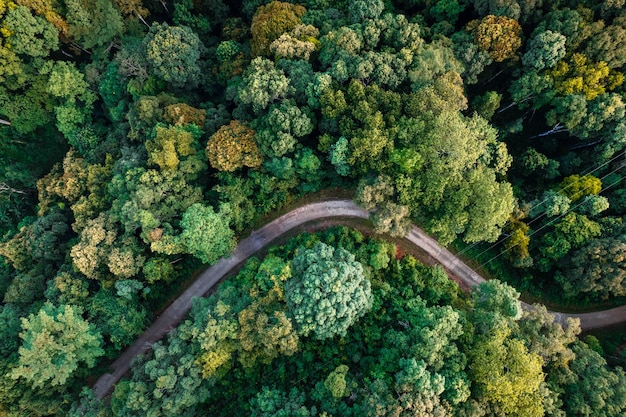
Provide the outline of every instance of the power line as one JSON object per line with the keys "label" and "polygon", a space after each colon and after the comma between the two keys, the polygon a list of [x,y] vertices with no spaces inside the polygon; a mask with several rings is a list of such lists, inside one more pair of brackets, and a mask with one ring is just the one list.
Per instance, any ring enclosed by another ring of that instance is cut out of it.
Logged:
{"label": "power line", "polygon": [[[561,218],[576,208],[585,203],[582,201],[576,205],[572,207],[564,213],[551,220],[541,227],[535,231],[528,235],[529,238],[536,233],[537,233]],[[519,242],[501,252],[497,255],[490,259],[486,262],[480,264],[483,266],[488,264],[513,248],[519,245]],[[600,192],[605,191],[620,182],[625,178],[622,176],[616,181],[610,185],[602,189]],[[613,171],[611,173],[607,174],[608,177]],[[482,255],[485,251],[480,254]]]}
{"label": "power line", "polygon": [[[489,251],[498,245],[502,243],[511,237],[511,234],[499,240],[477,255],[476,254],[476,258],[478,258],[485,253]],[[601,181],[610,175],[622,169],[624,167],[620,166],[607,174],[600,178]],[[553,220],[557,220],[574,209],[580,206],[582,202],[575,206],[569,208],[566,212],[559,216]],[[529,225],[536,221],[546,215],[544,213],[533,220],[527,224]],[[611,186],[603,188],[598,192],[600,193],[611,187],[613,184]],[[529,235],[529,237],[538,231],[544,229],[542,227]],[[569,186],[562,189],[563,190],[567,189]],[[518,245],[515,245],[508,249],[510,249]],[[621,154],[623,155],[626,154],[626,152]],[[583,174],[588,176],[589,174]],[[549,225],[552,221],[548,223]]]}
{"label": "power line", "polygon": [[[618,154],[609,160],[601,164],[587,172],[582,174],[581,176],[586,176],[591,174],[597,171],[606,165],[609,164],[615,160],[626,155],[626,151]],[[475,247],[483,242],[475,242],[458,252],[457,255],[461,255]],[[529,212],[547,202],[550,198],[544,198],[543,200],[537,203],[530,208]],[[505,241],[510,236],[506,236],[495,243],[489,248],[487,250],[491,249],[495,246]],[[532,220],[527,224],[529,225],[542,218],[546,214],[543,213]],[[575,185],[577,183],[572,183],[564,187],[557,191],[562,192]]]}

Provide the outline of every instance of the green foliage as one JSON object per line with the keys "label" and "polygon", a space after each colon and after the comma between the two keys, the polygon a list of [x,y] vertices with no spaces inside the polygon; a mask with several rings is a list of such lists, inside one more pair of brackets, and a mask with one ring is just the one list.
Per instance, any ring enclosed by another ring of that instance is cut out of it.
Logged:
{"label": "green foliage", "polygon": [[293,100],[283,100],[278,103],[271,105],[267,114],[257,119],[256,128],[257,131],[256,140],[262,153],[266,156],[271,157],[281,157],[294,151],[299,138],[309,135],[314,130],[314,124],[308,108],[304,107],[300,109]]}
{"label": "green foliage", "polygon": [[254,112],[258,113],[262,110],[267,108],[272,102],[288,96],[291,89],[290,82],[282,70],[276,68],[273,62],[261,57],[256,57],[250,64],[244,73],[242,82],[239,87],[237,97],[238,101],[245,105],[251,105]]}
{"label": "green foliage", "polygon": [[563,217],[560,221],[555,224],[553,231],[547,233],[542,237],[540,251],[547,258],[557,260],[570,250],[570,248],[576,249],[582,246],[593,238],[601,235],[601,229],[599,225],[585,216],[570,212]]}
{"label": "green foliage", "polygon": [[20,309],[14,304],[4,304],[0,309],[0,353],[3,357],[7,357],[12,353],[17,351],[20,344],[19,339],[19,333],[21,329],[20,317],[21,313]]}
{"label": "green foliage", "polygon": [[541,416],[545,413],[542,405],[540,389],[544,376],[541,367],[541,360],[539,356],[528,352],[521,341],[513,339],[506,341],[501,333],[482,341],[478,342],[471,354],[472,359],[471,366],[473,378],[476,382],[481,396],[486,400],[497,405],[506,415],[517,416]]}
{"label": "green foliage", "polygon": [[371,308],[371,289],[369,281],[365,278],[362,265],[350,253],[343,249],[335,249],[322,243],[318,243],[310,249],[303,249],[292,261],[294,276],[285,286],[285,297],[290,311],[293,315],[298,326],[299,333],[306,336],[313,332],[315,338],[321,340],[331,338],[338,334],[344,336],[349,327],[361,316]]}
{"label": "green foliage", "polygon": [[511,332],[515,327],[515,321],[522,317],[521,305],[518,299],[519,293],[509,286],[494,280],[481,284],[472,294],[475,308],[474,321],[477,330],[473,348],[468,352],[470,359],[470,375],[476,383],[479,396],[491,403],[508,415],[523,416],[540,416],[544,414],[541,388],[545,378],[542,368],[542,359],[537,353],[529,352],[523,341],[511,336]]}
{"label": "green foliage", "polygon": [[552,68],[560,59],[564,58],[566,51],[565,45],[566,43],[566,37],[560,33],[547,30],[538,34],[530,40],[527,47],[527,51],[522,58],[523,64],[534,68],[540,70],[547,68]]}
{"label": "green foliage", "polygon": [[426,130],[417,126],[415,134],[421,135],[421,139],[414,144],[418,153],[424,158],[424,164],[418,173],[410,177],[402,177],[402,182],[396,184],[399,202],[410,207],[411,211],[425,220],[425,225],[444,242],[450,242],[461,232],[465,233],[464,241],[471,242],[496,239],[513,209],[513,194],[509,183],[499,181],[496,173],[505,171],[510,163],[510,158],[504,146],[496,141],[495,132],[484,119],[477,116],[467,120],[455,112],[443,112],[429,121]]}
{"label": "green foliage", "polygon": [[532,201],[533,205],[529,214],[532,218],[544,215],[548,217],[561,216],[565,215],[569,210],[572,202],[571,199],[559,192],[552,190],[547,190],[541,197],[541,199]]}
{"label": "green foliage", "polygon": [[625,49],[624,38],[626,34],[626,21],[623,16],[615,18],[612,25],[608,25],[601,30],[596,31],[587,42],[584,53],[596,61],[601,61],[606,62],[609,68],[621,68],[626,62],[626,58],[624,58]]}
{"label": "green foliage", "polygon": [[457,59],[464,67],[462,74],[464,81],[468,84],[476,84],[478,81],[478,77],[484,70],[493,61],[489,53],[483,50],[475,43],[472,35],[464,31],[460,31],[451,36],[454,41],[454,52]]}
{"label": "green foliage", "polygon": [[153,354],[134,369],[133,376],[130,381],[123,381],[117,385],[111,399],[111,409],[116,416],[129,416],[143,414],[157,417],[175,415],[194,414],[198,404],[208,398],[207,386],[203,385],[200,370],[195,364],[193,353],[189,352],[187,348],[187,336],[184,340],[179,337],[172,337],[167,346],[158,341],[152,348]]}
{"label": "green foliage", "polygon": [[285,417],[289,416],[298,417],[307,417],[316,415],[316,411],[315,407],[308,409],[304,404],[305,398],[304,394],[300,392],[295,388],[287,393],[275,388],[269,388],[264,386],[250,402],[251,410],[251,416],[256,417]]}
{"label": "green foliage", "polygon": [[238,43],[232,40],[223,41],[217,46],[216,50],[216,54],[217,58],[220,63],[224,63],[229,61],[237,56],[241,52],[241,48]]}
{"label": "green foliage", "polygon": [[553,179],[559,176],[559,167],[560,165],[558,161],[550,159],[533,148],[528,148],[521,156],[521,165],[523,169],[522,175],[527,176],[531,175],[536,172],[538,176],[548,179]]}
{"label": "green foliage", "polygon": [[491,280],[479,285],[477,289],[472,294],[472,299],[476,308],[493,314],[511,318],[515,320],[519,319],[522,315],[522,310],[521,305],[518,299],[520,294],[512,287],[497,280]]}
{"label": "green foliage", "polygon": [[212,207],[197,203],[190,206],[185,212],[180,223],[182,230],[180,237],[181,242],[184,246],[186,252],[195,256],[204,263],[213,264],[220,258],[228,253],[235,247],[236,243],[232,229],[229,228],[230,219],[229,214],[230,209],[224,204],[216,214]]}
{"label": "green foliage", "polygon": [[383,0],[355,0],[351,5],[349,12],[350,20],[354,23],[360,23],[367,19],[377,19],[381,14],[384,8],[384,4]]}
{"label": "green foliage", "polygon": [[575,343],[572,349],[576,357],[570,364],[563,377],[567,378],[563,388],[563,401],[565,412],[569,415],[580,415],[587,416],[594,415],[606,417],[621,415],[626,409],[626,404],[624,400],[624,391],[626,387],[626,376],[621,368],[609,369],[604,359],[596,352],[587,348],[581,343]]}
{"label": "green foliage", "polygon": [[119,34],[124,30],[124,25],[120,13],[113,5],[110,0],[95,0],[91,1],[79,0],[66,0],[65,2],[67,9],[67,22],[69,26],[70,35],[84,48],[89,49],[99,45],[103,45]]}
{"label": "green foliage", "polygon": [[166,23],[154,23],[150,28],[148,35],[144,38],[143,43],[146,53],[146,59],[151,66],[156,76],[176,87],[194,87],[200,82],[200,69],[199,60],[204,47],[196,34],[189,28],[185,26],[170,26]]}
{"label": "green foliage", "polygon": [[330,147],[329,154],[330,161],[334,167],[337,173],[342,176],[347,176],[350,172],[350,166],[348,162],[350,158],[349,149],[349,143],[347,139],[342,136]]}
{"label": "green foliage", "polygon": [[121,76],[119,64],[114,61],[108,64],[105,72],[98,86],[99,91],[104,103],[108,110],[111,118],[115,122],[119,122],[124,119],[127,102],[125,100],[127,83],[125,79]]}
{"label": "green foliage", "polygon": [[[113,346],[114,350],[119,351],[126,346],[133,342],[136,337],[144,330],[148,316],[147,310],[138,305],[137,300],[132,297],[127,298],[118,296],[112,291],[101,289],[92,297],[88,310],[90,320],[100,330],[105,341],[109,343]],[[118,284],[125,281],[116,281],[116,287],[120,293]]]}
{"label": "green foliage", "polygon": [[143,265],[142,271],[147,282],[150,284],[160,281],[170,282],[174,278],[175,274],[174,268],[170,261],[168,261],[166,257],[156,256],[151,258]]}
{"label": "green foliage", "polygon": [[324,385],[330,392],[333,398],[340,398],[348,396],[349,392],[347,388],[346,377],[349,367],[345,365],[340,365],[328,375],[324,382]]}
{"label": "green foliage", "polygon": [[14,379],[22,378],[34,388],[64,386],[82,364],[90,368],[94,366],[96,358],[103,354],[101,336],[94,326],[82,318],[82,309],[68,305],[56,307],[49,303],[45,303],[37,314],[30,314],[28,318],[22,319],[22,332],[20,336],[22,343],[19,349],[19,359],[18,366],[12,370],[10,376]]}
{"label": "green foliage", "polygon": [[557,281],[562,285],[566,296],[573,297],[579,294],[589,294],[596,298],[606,299],[613,295],[617,296],[626,294],[624,283],[626,272],[623,267],[626,255],[626,245],[621,238],[608,238],[594,239],[585,246],[574,252],[568,261],[564,262],[562,273],[556,276]]}
{"label": "green foliage", "polygon": [[204,167],[198,158],[189,158],[180,162],[180,169],[159,171],[151,169],[135,168],[130,169],[123,175],[117,174],[109,185],[109,193],[119,196],[113,204],[112,214],[119,219],[128,234],[134,234],[139,228],[144,242],[157,242],[164,231],[169,235],[173,224],[180,219],[181,214],[191,205],[202,200],[201,189],[192,183]]}
{"label": "green foliage", "polygon": [[29,10],[23,6],[18,6],[9,9],[3,21],[2,28],[10,34],[7,40],[16,54],[24,54],[33,57],[43,57],[48,56],[50,52],[58,50],[58,33],[54,26],[44,19],[37,16],[33,16]]}
{"label": "green foliage", "polygon": [[90,91],[88,83],[84,80],[84,76],[75,66],[64,61],[58,61],[49,67],[49,77],[47,89],[52,96],[57,98],[58,104],[55,109],[57,120],[56,126],[64,135],[68,136],[72,134],[81,126],[90,121],[91,117],[92,106],[96,98],[95,94]]}
{"label": "green foliage", "polygon": [[394,203],[395,202],[386,201],[375,211],[371,214],[370,218],[374,224],[374,231],[377,233],[387,233],[391,236],[398,237],[405,237],[409,231],[410,227],[410,220],[409,216],[410,212],[407,206]]}
{"label": "green foliage", "polygon": [[225,8],[224,4],[220,1],[215,1],[211,3],[212,10],[207,10],[202,15],[196,12],[193,0],[183,0],[175,2],[174,7],[173,20],[176,25],[181,26],[186,26],[193,30],[193,32],[203,37],[207,36],[211,33],[212,23],[206,16],[207,12],[211,12],[217,15],[225,14],[223,9]]}
{"label": "green foliage", "polygon": [[85,301],[89,295],[89,285],[85,277],[78,273],[60,271],[55,277],[48,282],[48,286],[45,293],[46,298],[50,301],[54,303],[55,301],[59,304],[78,305],[84,305]]}
{"label": "green foliage", "polygon": [[[562,330],[542,309],[525,312],[519,321],[515,292],[492,283],[469,300],[442,269],[420,266],[401,246],[373,241],[345,228],[301,237],[265,260],[245,267],[238,282],[226,282],[213,299],[199,302],[188,322],[139,366],[131,381],[120,383],[109,412],[89,398],[69,410],[90,373],[79,359],[77,370],[35,361],[53,355],[42,349],[23,357],[42,371],[27,378],[28,368],[19,361],[28,341],[20,336],[20,317],[31,323],[46,299],[63,312],[69,306],[111,357],[130,343],[174,289],[175,283],[199,262],[213,263],[232,249],[237,234],[303,196],[330,186],[356,190],[356,200],[371,210],[375,231],[404,236],[409,217],[446,244],[458,238],[471,242],[502,240],[494,253],[504,254],[503,269],[537,297],[565,297],[567,303],[595,302],[623,294],[622,259],[624,196],[619,157],[626,144],[626,107],[623,96],[626,26],[621,0],[544,2],[529,0],[378,0],[290,2],[243,0],[238,11],[222,0],[143,1],[139,0],[0,0],[0,255],[1,325],[0,415],[249,415],[472,415],[623,415],[622,371],[609,370],[581,344],[571,347],[576,327],[571,323]],[[336,246],[329,258],[292,273],[287,259],[304,257],[320,241]],[[317,293],[303,284],[310,278],[329,283]],[[304,338],[302,316],[315,325]],[[75,340],[66,340],[62,351],[72,352]],[[311,302],[302,293],[322,297]]]}
{"label": "green foliage", "polygon": [[496,111],[500,106],[502,96],[495,91],[487,91],[484,95],[476,97],[472,103],[473,107],[475,108],[479,115],[488,120],[490,120],[494,115]]}

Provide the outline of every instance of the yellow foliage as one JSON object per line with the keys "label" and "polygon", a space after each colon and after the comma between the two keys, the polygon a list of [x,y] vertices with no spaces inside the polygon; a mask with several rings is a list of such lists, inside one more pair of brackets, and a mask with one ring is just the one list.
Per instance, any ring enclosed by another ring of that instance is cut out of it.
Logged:
{"label": "yellow foliage", "polygon": [[607,63],[603,61],[595,63],[591,62],[584,54],[574,52],[568,61],[564,60],[559,61],[553,69],[547,73],[554,81],[556,90],[560,95],[581,94],[585,96],[586,100],[592,100],[607,91],[611,91],[622,84],[624,80],[624,76],[620,72],[610,69]]}
{"label": "yellow foliage", "polygon": [[305,7],[275,0],[268,4],[258,8],[255,13],[252,20],[251,27],[252,38],[251,43],[251,48],[253,57],[270,55],[269,47],[272,42],[277,39],[284,33],[289,32],[301,23],[300,17],[306,12]]}
{"label": "yellow foliage", "polygon": [[576,174],[564,178],[561,184],[561,190],[558,191],[565,195],[573,202],[578,200],[585,196],[598,194],[602,189],[602,184],[600,179],[591,175],[580,176]]}
{"label": "yellow foliage", "polygon": [[158,165],[161,169],[168,170],[172,170],[177,168],[180,161],[179,156],[188,156],[195,153],[192,144],[194,139],[191,133],[176,127],[170,127],[156,126],[156,133],[154,141],[150,140],[146,141],[146,148],[149,154],[149,163]]}
{"label": "yellow foliage", "polygon": [[139,15],[144,18],[149,15],[149,10],[143,7],[142,0],[113,0],[113,2],[125,17],[131,17],[135,18]]}
{"label": "yellow foliage", "polygon": [[179,126],[190,124],[194,124],[203,129],[206,116],[206,111],[192,107],[184,103],[177,103],[165,107],[163,117],[167,122]]}
{"label": "yellow foliage", "polygon": [[51,0],[16,0],[17,5],[25,6],[38,15],[42,16],[58,30],[60,38],[65,42],[69,41],[69,25],[61,16],[54,11],[54,7]]}
{"label": "yellow foliage", "polygon": [[520,220],[510,218],[509,225],[507,228],[509,232],[509,237],[504,243],[506,251],[509,253],[509,257],[516,263],[521,263],[530,258],[529,249],[530,237],[527,235],[530,229],[528,225]]}
{"label": "yellow foliage", "polygon": [[205,380],[216,375],[218,369],[232,360],[232,351],[231,351],[223,346],[221,346],[214,350],[206,351],[198,358],[197,362],[202,370],[202,376]]}
{"label": "yellow foliage", "polygon": [[507,59],[515,57],[516,52],[521,45],[521,27],[516,20],[503,16],[487,15],[483,19],[470,21],[466,28],[468,32],[473,34],[478,45],[482,49],[488,52],[493,60],[497,62],[501,62]]}
{"label": "yellow foliage", "polygon": [[256,132],[243,124],[237,120],[233,120],[227,125],[223,126],[209,139],[206,149],[206,154],[212,167],[221,171],[234,171],[244,166],[255,168],[261,165],[262,161],[262,157],[254,140]]}

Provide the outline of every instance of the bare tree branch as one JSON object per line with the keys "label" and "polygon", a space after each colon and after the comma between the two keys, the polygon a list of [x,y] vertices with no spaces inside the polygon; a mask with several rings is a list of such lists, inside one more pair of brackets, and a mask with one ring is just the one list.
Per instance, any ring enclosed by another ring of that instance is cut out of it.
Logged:
{"label": "bare tree branch", "polygon": [[146,27],[150,28],[150,26],[145,20],[141,14],[140,14],[137,12],[136,11],[137,16],[143,24],[147,26]]}
{"label": "bare tree branch", "polygon": [[2,182],[4,183],[0,183],[0,193],[4,193],[6,192],[20,194],[26,194],[26,192],[21,190],[16,189],[11,187],[6,183]]}

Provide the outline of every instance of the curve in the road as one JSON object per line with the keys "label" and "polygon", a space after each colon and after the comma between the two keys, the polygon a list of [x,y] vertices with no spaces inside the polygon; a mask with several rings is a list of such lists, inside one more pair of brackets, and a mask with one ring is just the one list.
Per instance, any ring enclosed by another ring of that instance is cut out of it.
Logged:
{"label": "curve in the road", "polygon": [[[333,218],[354,218],[369,219],[369,212],[355,205],[352,200],[332,200],[308,204],[293,210],[272,221],[241,241],[229,257],[223,258],[203,272],[190,287],[173,302],[132,345],[125,350],[111,365],[112,372],[102,375],[93,387],[94,395],[101,400],[130,368],[131,361],[137,356],[147,352],[155,342],[159,340],[168,332],[175,328],[188,313],[192,305],[192,298],[204,295],[234,268],[285,233],[308,222]],[[486,280],[462,261],[413,224],[405,239],[423,250],[450,273],[455,276],[470,288]],[[558,322],[563,323],[570,317],[580,319],[581,328],[585,330],[612,325],[626,321],[626,305],[614,309],[591,313],[579,314],[569,314],[552,312]]]}

